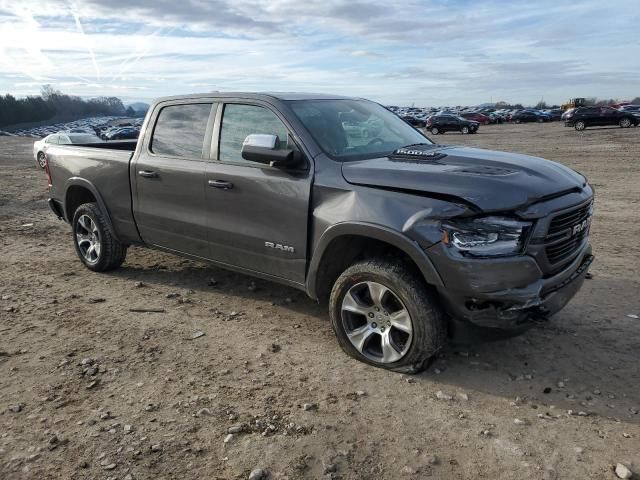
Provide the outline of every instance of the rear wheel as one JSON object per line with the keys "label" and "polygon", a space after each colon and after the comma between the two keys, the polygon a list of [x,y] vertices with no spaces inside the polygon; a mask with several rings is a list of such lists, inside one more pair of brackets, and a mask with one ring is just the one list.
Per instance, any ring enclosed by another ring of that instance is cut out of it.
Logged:
{"label": "rear wheel", "polygon": [[469,132],[469,127],[465,126],[463,126],[461,130],[462,133],[464,134],[468,134]]}
{"label": "rear wheel", "polygon": [[438,127],[432,127],[431,130],[430,130],[432,134],[436,135],[440,133],[440,131]]}
{"label": "rear wheel", "polygon": [[631,120],[628,118],[624,118],[620,120],[619,124],[621,128],[629,128],[631,125]]}
{"label": "rear wheel", "polygon": [[40,168],[45,169],[46,163],[45,156],[44,152],[39,152],[37,155],[37,163]]}
{"label": "rear wheel", "polygon": [[126,257],[127,247],[119,242],[112,235],[103,214],[95,203],[84,203],[77,208],[72,221],[74,244],[78,256],[85,266],[91,270],[100,272],[118,268],[124,261]]}
{"label": "rear wheel", "polygon": [[586,124],[582,121],[577,121],[574,126],[575,130],[580,131],[584,130],[586,128]]}
{"label": "rear wheel", "polygon": [[425,368],[429,360],[446,344],[446,323],[444,314],[438,304],[435,295],[420,277],[400,262],[380,259],[371,259],[354,264],[342,273],[334,285],[330,297],[330,313],[333,329],[343,350],[354,358],[377,367],[405,373],[416,373]]}

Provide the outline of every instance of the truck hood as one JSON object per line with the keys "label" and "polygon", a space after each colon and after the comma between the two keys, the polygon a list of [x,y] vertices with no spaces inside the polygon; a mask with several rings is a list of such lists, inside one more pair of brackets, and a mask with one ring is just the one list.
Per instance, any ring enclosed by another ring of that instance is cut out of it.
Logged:
{"label": "truck hood", "polygon": [[535,202],[543,198],[582,188],[586,185],[586,179],[578,173],[560,164],[540,158],[525,155],[458,146],[427,145],[419,147],[425,156],[393,156],[343,163],[342,172],[346,181],[352,184],[393,189],[459,198],[486,212],[513,210]]}

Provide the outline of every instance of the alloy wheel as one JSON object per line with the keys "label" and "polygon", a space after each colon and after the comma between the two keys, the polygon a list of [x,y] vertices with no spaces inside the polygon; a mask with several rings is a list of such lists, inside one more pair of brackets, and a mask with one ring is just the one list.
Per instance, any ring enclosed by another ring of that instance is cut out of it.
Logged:
{"label": "alloy wheel", "polygon": [[97,263],[100,257],[101,245],[100,233],[96,224],[88,215],[81,215],[78,219],[75,229],[75,238],[81,254],[88,263],[93,264]]}
{"label": "alloy wheel", "polygon": [[407,309],[398,296],[392,290],[378,282],[366,281],[354,285],[348,290],[343,299],[341,307],[341,317],[344,330],[351,343],[357,351],[372,361],[380,363],[391,363],[396,362],[403,358],[409,350],[413,334],[412,319]]}

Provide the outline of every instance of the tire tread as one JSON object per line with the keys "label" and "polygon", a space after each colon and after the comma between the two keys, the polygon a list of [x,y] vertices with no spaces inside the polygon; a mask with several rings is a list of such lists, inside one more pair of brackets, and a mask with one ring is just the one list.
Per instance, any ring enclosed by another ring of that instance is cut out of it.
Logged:
{"label": "tire tread", "polygon": [[73,240],[79,257],[85,266],[91,270],[101,272],[115,269],[121,266],[125,260],[127,252],[127,246],[123,245],[112,235],[106,220],[100,209],[96,203],[87,203],[79,205],[74,214],[72,228],[72,235],[75,235],[75,224],[78,217],[84,213],[89,213],[99,227],[102,242],[101,249],[102,258],[95,264],[89,264],[85,262],[78,249],[77,243]]}
{"label": "tire tread", "polygon": [[[446,343],[447,337],[447,322],[444,312],[438,303],[437,296],[431,287],[404,261],[394,258],[373,258],[358,262],[350,266],[339,276],[332,289],[330,301],[330,311],[332,324],[339,342],[344,351],[352,357],[369,364],[402,373],[411,374],[418,373],[426,368],[431,360]],[[410,301],[414,303],[414,308],[422,313],[418,320],[424,322],[425,332],[421,339],[415,334],[412,340],[418,342],[404,358],[394,364],[382,364],[371,361],[355,350],[346,336],[341,334],[340,305],[342,298],[340,293],[349,283],[353,283],[353,278],[365,275],[372,275],[386,278],[393,277],[411,296]]]}

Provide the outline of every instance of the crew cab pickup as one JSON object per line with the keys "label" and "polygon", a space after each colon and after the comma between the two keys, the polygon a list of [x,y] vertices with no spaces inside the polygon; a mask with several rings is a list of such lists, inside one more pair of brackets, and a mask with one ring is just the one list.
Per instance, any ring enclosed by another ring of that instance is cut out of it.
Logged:
{"label": "crew cab pickup", "polygon": [[213,93],[160,99],[151,106],[137,141],[49,147],[45,155],[50,187],[50,208],[71,225],[76,253],[87,268],[99,272],[122,266],[129,246],[143,246],[162,250],[295,287],[317,300],[328,303],[330,319],[340,345],[350,356],[375,366],[408,373],[418,372],[445,343],[453,325],[466,324],[516,333],[560,310],[577,292],[593,259],[589,238],[594,192],[582,175],[562,165],[538,158],[511,153],[437,144],[379,104],[362,99],[306,94]]}

